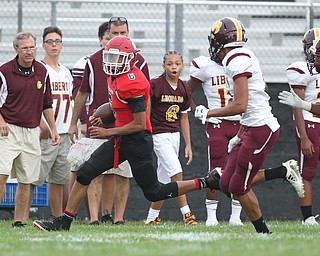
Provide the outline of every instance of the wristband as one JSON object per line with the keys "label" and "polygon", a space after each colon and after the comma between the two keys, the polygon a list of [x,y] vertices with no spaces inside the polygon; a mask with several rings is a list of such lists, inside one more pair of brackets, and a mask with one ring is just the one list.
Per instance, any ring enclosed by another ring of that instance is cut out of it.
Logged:
{"label": "wristband", "polygon": [[310,102],[302,101],[300,105],[300,109],[301,108],[305,110],[310,111],[312,106],[312,104]]}

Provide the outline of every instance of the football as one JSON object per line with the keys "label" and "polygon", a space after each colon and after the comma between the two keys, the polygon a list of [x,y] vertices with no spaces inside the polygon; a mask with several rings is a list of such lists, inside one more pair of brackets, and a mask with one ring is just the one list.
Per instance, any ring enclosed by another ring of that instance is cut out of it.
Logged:
{"label": "football", "polygon": [[93,114],[94,117],[100,117],[104,125],[105,124],[111,124],[115,122],[115,119],[113,114],[113,110],[111,106],[110,101],[99,106]]}

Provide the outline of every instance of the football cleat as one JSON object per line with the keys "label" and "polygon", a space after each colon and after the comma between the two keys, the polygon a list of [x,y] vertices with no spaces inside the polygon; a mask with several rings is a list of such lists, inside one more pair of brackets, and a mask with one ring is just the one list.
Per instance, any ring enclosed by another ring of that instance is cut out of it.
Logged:
{"label": "football cleat", "polygon": [[305,189],[304,191],[304,186],[301,175],[299,170],[299,166],[297,165],[297,161],[291,159],[286,162],[282,164],[285,168],[286,166],[287,171],[285,179],[294,187],[299,197],[302,198],[304,197]]}
{"label": "football cleat", "polygon": [[314,216],[311,216],[304,221],[302,221],[302,224],[306,226],[317,226],[319,225],[317,221],[316,220],[317,216],[318,217],[320,216],[318,215]]}
{"label": "football cleat", "polygon": [[196,219],[195,215],[190,212],[188,213],[186,213],[183,219],[183,223],[187,225],[196,225],[199,223],[196,220]]}
{"label": "football cleat", "polygon": [[145,225],[159,225],[161,221],[162,220],[158,217],[155,218],[155,219],[149,222],[146,222],[145,220]]}
{"label": "football cleat", "polygon": [[221,190],[219,184],[220,178],[222,174],[221,168],[220,167],[216,167],[208,173],[206,177],[203,179],[205,179],[206,187],[212,190]]}
{"label": "football cleat", "polygon": [[69,231],[71,222],[64,220],[63,216],[59,216],[61,217],[55,217],[50,221],[45,221],[35,220],[33,223],[34,227],[39,230],[42,231],[58,231],[62,230]]}

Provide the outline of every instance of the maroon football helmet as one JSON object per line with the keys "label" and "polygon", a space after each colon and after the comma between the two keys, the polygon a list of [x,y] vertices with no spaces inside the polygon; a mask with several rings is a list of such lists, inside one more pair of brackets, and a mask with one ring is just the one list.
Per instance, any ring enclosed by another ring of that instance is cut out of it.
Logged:
{"label": "maroon football helmet", "polygon": [[103,67],[106,74],[114,76],[120,75],[129,72],[134,66],[137,60],[137,52],[139,52],[132,40],[126,36],[117,36],[110,40],[105,47],[103,54]]}
{"label": "maroon football helmet", "polygon": [[312,47],[316,40],[320,35],[320,29],[318,28],[314,28],[310,29],[305,33],[302,41],[303,45],[303,49],[304,51],[305,57],[308,67],[310,73],[312,74],[316,73],[314,71],[314,60],[316,52],[316,46],[314,46],[313,50],[309,49]]}
{"label": "maroon football helmet", "polygon": [[217,54],[224,48],[235,47],[240,47],[244,46],[247,40],[245,36],[245,30],[243,25],[239,20],[230,17],[226,17],[216,21],[213,25],[211,29],[210,35],[208,37],[210,47],[209,48],[210,58],[220,64],[221,64],[221,61]]}

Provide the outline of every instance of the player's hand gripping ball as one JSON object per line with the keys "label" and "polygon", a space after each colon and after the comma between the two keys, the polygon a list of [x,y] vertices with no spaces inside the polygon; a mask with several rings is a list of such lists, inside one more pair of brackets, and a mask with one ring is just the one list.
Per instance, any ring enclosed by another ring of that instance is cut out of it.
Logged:
{"label": "player's hand gripping ball", "polygon": [[93,114],[93,117],[99,117],[101,120],[103,124],[111,124],[115,122],[114,113],[112,112],[114,112],[111,106],[110,101],[99,106]]}

